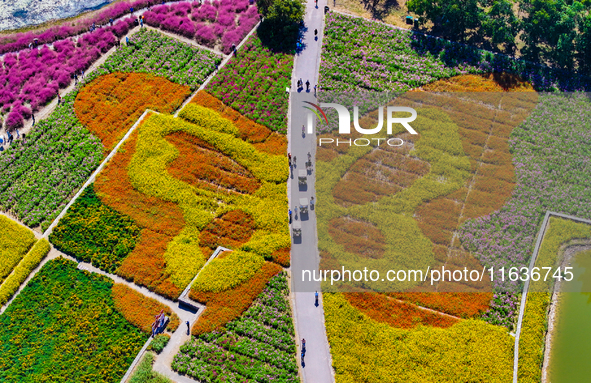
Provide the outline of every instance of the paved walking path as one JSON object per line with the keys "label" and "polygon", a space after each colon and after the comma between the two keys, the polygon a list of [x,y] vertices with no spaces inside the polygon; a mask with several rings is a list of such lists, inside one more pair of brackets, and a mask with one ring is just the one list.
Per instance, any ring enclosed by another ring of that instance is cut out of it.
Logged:
{"label": "paved walking path", "polygon": [[[318,269],[319,259],[317,244],[316,217],[313,209],[309,209],[309,214],[297,215],[297,219],[301,221],[302,227],[301,239],[294,238],[291,250],[294,312],[299,357],[301,350],[301,339],[306,338],[306,351],[304,362],[300,367],[304,383],[334,383],[334,374],[324,320],[324,312],[319,285],[305,288],[298,284],[300,270],[307,268]],[[288,134],[289,140],[289,151],[297,163],[288,182],[289,205],[293,211],[295,206],[299,204],[299,199],[315,196],[314,170],[308,175],[306,188],[298,184],[298,170],[304,169],[309,151],[315,164],[316,134],[302,134],[302,127],[306,122],[307,113],[304,113],[301,103],[305,100],[315,103],[314,86],[317,84],[324,23],[324,7],[327,0],[320,0],[316,8],[314,0],[308,0],[306,7],[305,24],[303,40],[304,49],[296,56],[292,78]],[[301,78],[304,84],[302,92],[296,94],[297,82]],[[319,306],[315,305],[314,291],[319,290]],[[310,91],[306,92],[305,82],[310,81]],[[318,40],[314,36],[314,29],[318,29]]]}

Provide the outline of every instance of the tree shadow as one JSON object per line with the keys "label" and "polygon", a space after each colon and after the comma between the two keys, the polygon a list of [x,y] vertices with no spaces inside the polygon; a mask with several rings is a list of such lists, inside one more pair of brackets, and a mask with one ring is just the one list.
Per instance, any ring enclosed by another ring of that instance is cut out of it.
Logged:
{"label": "tree shadow", "polygon": [[400,9],[400,5],[398,0],[361,0],[362,4],[367,11],[371,13],[372,17],[377,20],[383,21],[384,18],[389,15],[392,9]]}

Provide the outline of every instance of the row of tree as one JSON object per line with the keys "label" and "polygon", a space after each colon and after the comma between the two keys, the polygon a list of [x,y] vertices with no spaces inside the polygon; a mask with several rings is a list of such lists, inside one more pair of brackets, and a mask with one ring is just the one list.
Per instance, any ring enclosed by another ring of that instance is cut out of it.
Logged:
{"label": "row of tree", "polygon": [[528,60],[545,63],[568,70],[577,69],[587,73],[591,72],[591,0],[409,0],[406,5],[410,11],[434,23],[434,32],[446,38],[477,45],[509,54],[517,54],[518,40],[524,44],[519,53]]}

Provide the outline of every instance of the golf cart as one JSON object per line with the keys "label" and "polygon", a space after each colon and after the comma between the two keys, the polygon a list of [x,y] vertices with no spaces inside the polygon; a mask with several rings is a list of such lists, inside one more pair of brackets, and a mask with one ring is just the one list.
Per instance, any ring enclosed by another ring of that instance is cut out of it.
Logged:
{"label": "golf cart", "polygon": [[301,235],[301,222],[299,221],[294,221],[292,225],[292,232],[294,237],[300,237]]}
{"label": "golf cart", "polygon": [[307,198],[301,198],[299,199],[300,207],[300,214],[307,214],[308,212],[308,205],[309,203]]}
{"label": "golf cart", "polygon": [[306,170],[302,169],[301,169],[299,170],[298,171],[298,180],[300,185],[305,185],[307,182],[307,174]]}

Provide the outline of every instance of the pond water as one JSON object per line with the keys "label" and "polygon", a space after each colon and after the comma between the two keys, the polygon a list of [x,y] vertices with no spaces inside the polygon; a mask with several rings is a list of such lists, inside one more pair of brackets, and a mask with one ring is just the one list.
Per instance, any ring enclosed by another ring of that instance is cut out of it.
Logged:
{"label": "pond water", "polygon": [[7,30],[25,27],[42,23],[50,20],[54,20],[74,16],[86,11],[95,10],[111,3],[112,0],[63,0],[59,1],[53,0],[5,0],[0,7],[0,30]]}
{"label": "pond water", "polygon": [[573,270],[574,277],[572,281],[563,283],[562,293],[557,307],[555,329],[552,339],[551,351],[549,365],[549,377],[551,383],[591,382],[591,250],[575,254],[571,263]]}

